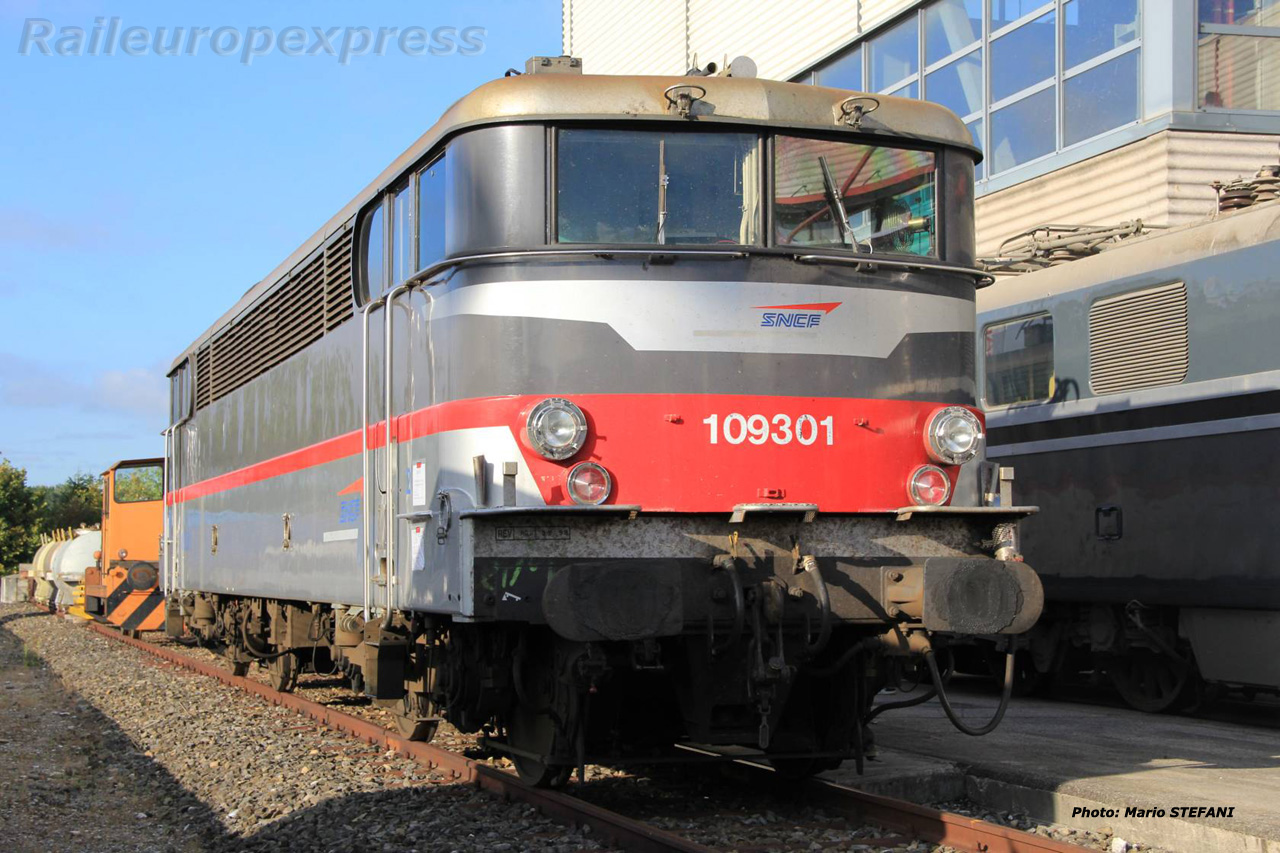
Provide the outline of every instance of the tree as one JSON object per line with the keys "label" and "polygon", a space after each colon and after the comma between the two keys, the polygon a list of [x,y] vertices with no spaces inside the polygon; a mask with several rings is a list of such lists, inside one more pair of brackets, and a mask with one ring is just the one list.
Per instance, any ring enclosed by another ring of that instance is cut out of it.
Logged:
{"label": "tree", "polygon": [[37,487],[37,495],[43,499],[39,511],[39,529],[45,532],[61,529],[95,525],[101,522],[102,504],[102,486],[100,477],[82,472],[69,477],[62,483],[52,487]]}
{"label": "tree", "polygon": [[6,459],[0,456],[0,574],[16,572],[19,563],[31,558],[37,544],[35,529],[38,505],[35,493],[26,483],[26,470],[13,465]]}

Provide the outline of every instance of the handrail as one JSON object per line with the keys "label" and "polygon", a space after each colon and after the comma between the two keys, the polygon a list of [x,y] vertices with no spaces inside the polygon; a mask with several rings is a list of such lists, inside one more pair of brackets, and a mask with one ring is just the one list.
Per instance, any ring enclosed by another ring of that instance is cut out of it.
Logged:
{"label": "handrail", "polygon": [[789,258],[798,263],[828,262],[853,265],[866,265],[938,271],[972,276],[980,288],[994,283],[994,278],[980,269],[924,259],[895,258],[877,255],[872,258],[866,255],[844,255],[775,247],[757,247],[747,246],[731,249],[701,249],[655,245],[650,248],[596,246],[565,248],[534,248],[464,255],[444,260],[423,269],[404,281],[400,287],[421,285],[453,268],[473,263],[543,257],[664,257],[669,256],[714,259],[740,259],[752,256]]}
{"label": "handrail", "polygon": [[385,378],[384,397],[385,433],[386,505],[385,509],[386,599],[384,620],[389,623],[395,604],[396,570],[395,559],[397,532],[396,511],[399,497],[398,474],[398,451],[393,451],[392,444],[393,409],[393,339],[394,303],[401,294],[409,292],[424,282],[419,280],[409,280],[391,289],[384,297],[384,370]]}
{"label": "handrail", "polygon": [[161,545],[161,572],[162,594],[167,597],[173,590],[171,574],[172,549],[170,533],[171,517],[170,503],[167,498],[171,490],[170,475],[171,471],[170,458],[172,443],[172,433],[173,427],[169,426],[162,433],[164,440],[164,462],[162,476],[163,485],[162,490],[163,497]]}
{"label": "handrail", "polygon": [[793,257],[800,263],[829,262],[857,266],[885,266],[899,268],[955,273],[974,277],[976,285],[979,289],[994,284],[994,277],[978,269],[956,265],[935,262],[888,258],[882,255],[871,255],[849,256],[820,253],[798,253]]}
{"label": "handrail", "polygon": [[362,559],[363,577],[363,616],[367,621],[371,616],[371,565],[370,556],[373,544],[371,538],[370,508],[373,491],[370,487],[369,444],[369,410],[368,401],[369,349],[369,322],[371,312],[384,303],[384,299],[377,299],[366,304],[362,310],[362,364],[361,387],[362,438],[361,445],[362,467],[362,531],[363,555]]}

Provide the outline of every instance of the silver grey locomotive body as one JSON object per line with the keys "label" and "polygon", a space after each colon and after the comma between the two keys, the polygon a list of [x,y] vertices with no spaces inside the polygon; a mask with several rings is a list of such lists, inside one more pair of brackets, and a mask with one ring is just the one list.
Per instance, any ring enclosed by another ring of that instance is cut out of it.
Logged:
{"label": "silver grey locomotive body", "polygon": [[165,561],[173,627],[222,645],[237,668],[260,660],[286,688],[306,662],[340,666],[362,690],[393,708],[407,735],[428,736],[441,717],[471,731],[487,723],[526,776],[552,783],[587,754],[626,750],[647,739],[755,744],[807,770],[861,751],[861,717],[887,671],[959,633],[1006,634],[1024,631],[1039,615],[1040,585],[1017,553],[1016,523],[1029,509],[994,505],[974,407],[972,157],[963,124],[934,106],[883,98],[873,121],[852,108],[849,93],[755,80],[528,75],[489,83],[455,105],[440,123],[174,363]]}

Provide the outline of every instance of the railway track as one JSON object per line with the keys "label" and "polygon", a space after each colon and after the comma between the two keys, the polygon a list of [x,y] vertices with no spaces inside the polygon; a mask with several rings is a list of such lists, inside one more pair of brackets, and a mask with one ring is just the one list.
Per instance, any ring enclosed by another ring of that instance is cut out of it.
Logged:
{"label": "railway track", "polygon": [[[331,729],[395,751],[431,769],[447,772],[461,783],[474,785],[501,798],[526,802],[554,821],[573,826],[589,826],[597,839],[628,851],[677,851],[695,853],[716,849],[561,792],[535,788],[523,783],[516,776],[447,749],[408,740],[375,722],[344,713],[294,694],[280,692],[254,679],[235,676],[219,665],[129,636],[97,623],[89,623],[92,630],[188,670],[204,675],[306,716]],[[803,798],[815,807],[885,829],[905,839],[924,841],[968,853],[1075,853],[1085,848],[937,809],[852,789],[820,779],[808,780]],[[750,773],[771,774],[772,769],[752,762],[740,762]]]}

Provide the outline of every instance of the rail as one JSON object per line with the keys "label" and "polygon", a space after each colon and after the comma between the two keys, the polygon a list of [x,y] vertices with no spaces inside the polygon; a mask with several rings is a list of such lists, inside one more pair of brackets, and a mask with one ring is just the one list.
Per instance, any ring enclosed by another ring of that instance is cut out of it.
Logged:
{"label": "rail", "polygon": [[[263,683],[235,675],[217,665],[125,635],[101,623],[91,622],[89,627],[104,636],[128,644],[178,666],[203,674],[309,717],[334,730],[394,750],[427,767],[449,772],[460,781],[502,797],[529,803],[546,816],[562,824],[590,826],[597,838],[627,850],[688,853],[709,853],[710,848],[629,817],[595,806],[565,793],[529,786],[513,775],[442,748],[408,740],[383,727],[289,693],[282,693]],[[806,802],[921,840],[946,845],[964,853],[1080,853],[1086,848],[922,805],[853,789],[822,779],[810,779],[805,786]],[[774,772],[771,767],[744,758],[735,762],[761,774]]]}
{"label": "rail", "polygon": [[461,782],[503,797],[528,803],[553,820],[570,826],[589,825],[595,836],[624,849],[644,853],[709,853],[712,849],[644,823],[587,803],[561,792],[531,787],[511,774],[480,763],[454,752],[419,742],[410,741],[375,723],[352,716],[289,693],[282,693],[251,679],[234,675],[215,664],[197,660],[140,639],[131,638],[99,623],[90,623],[91,628],[104,636],[123,642],[176,665],[207,676],[309,717],[334,730],[395,751],[429,768],[448,772]]}

